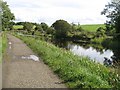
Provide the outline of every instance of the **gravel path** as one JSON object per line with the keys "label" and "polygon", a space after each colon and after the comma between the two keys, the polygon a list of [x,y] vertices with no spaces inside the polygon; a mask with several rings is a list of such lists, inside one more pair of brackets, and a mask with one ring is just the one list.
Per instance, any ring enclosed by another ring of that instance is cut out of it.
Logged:
{"label": "gravel path", "polygon": [[[2,67],[3,69],[2,86],[4,88],[66,88],[66,86],[65,85],[60,82],[62,82],[50,69],[47,65],[45,65],[39,58],[39,61],[38,62],[38,58],[35,56],[32,55],[35,55],[30,48],[25,45],[22,41],[15,37],[11,35],[8,35],[8,46],[7,51],[3,59],[3,63]],[[30,57],[31,54],[33,57]]]}

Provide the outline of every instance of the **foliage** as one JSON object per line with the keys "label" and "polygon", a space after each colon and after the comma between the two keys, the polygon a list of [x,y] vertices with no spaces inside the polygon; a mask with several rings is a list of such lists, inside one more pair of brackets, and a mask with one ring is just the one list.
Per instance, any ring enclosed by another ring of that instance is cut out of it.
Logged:
{"label": "foliage", "polygon": [[107,38],[103,37],[97,37],[93,39],[92,38],[91,43],[96,44],[100,44],[101,46],[102,42]]}
{"label": "foliage", "polygon": [[109,69],[102,65],[94,62],[88,58],[86,57],[81,57],[74,55],[69,51],[64,50],[54,46],[55,45],[39,40],[35,39],[31,37],[17,36],[20,38],[31,48],[41,57],[44,62],[45,63],[49,65],[53,70],[54,72],[58,74],[58,76],[62,78],[68,87],[73,88],[110,88],[115,87],[119,88],[119,84],[120,84],[119,78],[115,73],[111,72],[110,71]]}
{"label": "foliage", "polygon": [[33,24],[29,22],[25,22],[23,26],[23,29],[29,31],[27,32],[31,32],[32,29],[33,31],[33,27],[34,25]]}
{"label": "foliage", "polygon": [[106,17],[109,19],[106,23],[108,28],[109,27],[115,28],[116,32],[118,38],[120,38],[120,2],[113,2],[109,3],[109,4],[105,6],[105,8],[101,14],[106,15]]}
{"label": "foliage", "polygon": [[42,34],[43,30],[43,29],[41,25],[40,24],[36,24],[35,27],[36,25],[35,30],[41,32]]}
{"label": "foliage", "polygon": [[52,27],[49,27],[46,32],[48,34],[54,35],[55,31]]}
{"label": "foliage", "polygon": [[48,25],[47,24],[42,22],[41,25],[41,26],[43,30],[43,31],[47,31],[48,27]]}
{"label": "foliage", "polygon": [[12,20],[16,19],[15,18],[14,14],[10,12],[12,11],[10,10],[8,4],[7,6],[7,2],[4,2],[0,0],[1,5],[0,6],[2,7],[0,7],[2,11],[0,11],[1,15],[2,14],[1,18],[2,16],[2,30],[8,29],[12,29],[11,28],[13,25]]}
{"label": "foliage", "polygon": [[101,27],[99,27],[96,32],[95,38],[96,37],[104,37],[105,35],[105,29],[104,29]]}
{"label": "foliage", "polygon": [[67,21],[63,20],[57,20],[56,22],[51,25],[53,26],[55,30],[55,34],[56,38],[63,38],[67,37],[68,33],[71,29],[71,26]]}

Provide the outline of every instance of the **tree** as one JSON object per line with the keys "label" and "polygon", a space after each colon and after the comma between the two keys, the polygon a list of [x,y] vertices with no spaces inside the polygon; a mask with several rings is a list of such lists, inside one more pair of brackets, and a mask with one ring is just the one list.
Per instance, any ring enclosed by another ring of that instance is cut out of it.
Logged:
{"label": "tree", "polygon": [[109,4],[105,6],[105,8],[101,14],[106,15],[107,19],[108,18],[110,19],[106,22],[106,26],[109,31],[111,28],[115,28],[117,36],[118,37],[120,38],[120,2],[113,2],[109,3]]}
{"label": "tree", "polygon": [[45,31],[46,32],[48,28],[48,25],[47,24],[42,22],[41,25],[41,26],[44,32]]}
{"label": "tree", "polygon": [[48,28],[46,33],[49,34],[50,34],[54,35],[54,31],[56,31],[51,27]]}
{"label": "tree", "polygon": [[34,25],[33,24],[29,22],[25,22],[23,25],[23,29],[29,31],[27,32],[31,32],[32,29],[33,31],[33,27]]}
{"label": "tree", "polygon": [[69,33],[67,32],[71,30],[71,26],[67,21],[63,20],[57,20],[56,22],[51,25],[53,26],[55,30],[55,34],[56,38],[63,38],[67,37],[68,34]]}
{"label": "tree", "polygon": [[9,29],[10,29],[12,24],[10,24],[14,21],[11,21],[15,19],[15,18],[14,14],[10,12],[12,11],[9,9],[9,5],[7,5],[7,2],[0,1],[1,5],[0,9],[2,10],[0,11],[1,15],[2,19],[1,17],[2,21],[2,30]]}
{"label": "tree", "polygon": [[36,25],[35,30],[36,31],[41,31],[39,32],[43,33],[43,29],[40,24],[36,24],[35,27]]}

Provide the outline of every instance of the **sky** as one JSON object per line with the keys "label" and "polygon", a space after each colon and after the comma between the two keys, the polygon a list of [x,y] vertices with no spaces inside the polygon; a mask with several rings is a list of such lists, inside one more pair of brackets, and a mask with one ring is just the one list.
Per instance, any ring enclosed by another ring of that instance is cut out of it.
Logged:
{"label": "sky", "polygon": [[105,23],[106,19],[107,18],[103,15],[101,15],[101,13],[103,10],[106,4],[109,4],[107,3],[111,1],[109,0],[2,0],[7,2],[10,8],[12,13],[14,13],[15,17],[16,17],[16,21],[27,21],[40,23],[43,22],[48,23],[46,24],[50,25],[56,21],[57,20],[62,19],[68,21],[70,23],[77,23],[79,22],[81,24],[100,24]]}

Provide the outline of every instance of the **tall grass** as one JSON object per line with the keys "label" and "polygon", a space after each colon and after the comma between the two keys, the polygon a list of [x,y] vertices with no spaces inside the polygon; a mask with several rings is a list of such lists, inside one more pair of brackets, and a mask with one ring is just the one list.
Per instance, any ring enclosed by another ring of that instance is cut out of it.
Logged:
{"label": "tall grass", "polygon": [[20,36],[16,36],[18,37],[24,41],[29,47],[41,57],[45,64],[46,64],[60,77],[69,88],[107,88],[118,87],[118,86],[120,82],[116,81],[117,80],[119,79],[116,79],[117,76],[107,68],[104,66],[98,63],[93,62],[93,61],[86,57],[80,57],[76,55],[75,55],[71,52],[57,47],[52,44],[48,43],[44,41],[38,40],[31,37]]}
{"label": "tall grass", "polygon": [[0,38],[0,52],[1,50],[0,55],[0,64],[2,61],[2,54],[4,54],[7,47],[7,41],[6,32],[3,32]]}

